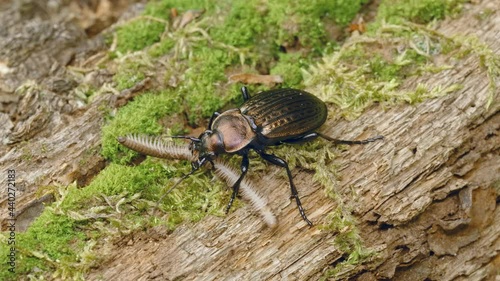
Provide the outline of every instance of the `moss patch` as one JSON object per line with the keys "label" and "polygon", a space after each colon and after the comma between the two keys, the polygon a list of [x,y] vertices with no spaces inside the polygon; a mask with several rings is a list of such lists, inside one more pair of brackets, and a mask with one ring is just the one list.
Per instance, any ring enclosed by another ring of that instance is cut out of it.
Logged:
{"label": "moss patch", "polygon": [[[176,77],[180,80],[180,89],[186,99],[184,106],[191,124],[198,123],[200,117],[205,118],[240,93],[228,93],[225,70],[246,65],[257,69],[261,74],[278,73],[285,77],[285,85],[296,86],[301,84],[302,80],[299,69],[307,65],[317,57],[332,50],[337,43],[329,37],[328,28],[332,25],[344,26],[353,18],[364,2],[359,0],[345,1],[312,1],[296,0],[286,3],[279,1],[264,2],[252,0],[250,1],[220,1],[216,3],[211,1],[156,1],[149,3],[143,15],[124,24],[117,31],[117,50],[121,53],[146,49],[150,55],[156,58],[168,57],[171,65],[181,65],[174,71],[185,73],[182,77]],[[115,77],[119,89],[127,88],[136,81],[142,79],[146,70],[132,64],[124,66]],[[186,25],[177,25],[189,11],[203,11],[199,19],[194,19]],[[142,28],[148,32],[141,32]]]}
{"label": "moss patch", "polygon": [[431,0],[383,0],[378,8],[376,22],[380,23],[383,21],[393,24],[401,24],[405,22],[413,22],[423,24],[436,20],[440,20],[445,18],[445,16],[451,16],[456,15],[461,11],[464,0],[439,0],[435,1]]}
{"label": "moss patch", "polygon": [[[196,222],[208,215],[223,215],[222,208],[226,201],[227,193],[222,191],[223,186],[221,182],[212,183],[208,174],[200,173],[189,178],[163,200],[159,208],[168,214],[160,219],[151,215],[159,198],[167,186],[172,185],[176,178],[190,169],[185,163],[172,161],[168,166],[154,159],[148,159],[137,166],[131,167],[112,163],[99,173],[89,186],[79,189],[75,185],[45,188],[52,191],[57,199],[35,221],[25,233],[17,233],[17,258],[16,273],[25,276],[59,278],[80,278],[100,261],[107,254],[103,252],[97,253],[94,248],[102,247],[106,243],[113,243],[113,239],[119,239],[124,234],[155,225],[163,225],[169,229],[173,229],[180,223],[185,221]],[[0,276],[4,280],[14,280],[16,276],[6,271],[1,271]],[[0,251],[6,258],[9,248],[3,242]]]}
{"label": "moss patch", "polygon": [[[381,103],[387,105],[402,102],[413,104],[420,102],[426,99],[441,96],[461,89],[461,85],[453,84],[431,87],[419,83],[413,90],[401,90],[401,87],[408,78],[435,74],[452,68],[456,56],[446,53],[445,50],[449,45],[458,46],[458,41],[437,33],[419,25],[407,23],[403,25],[382,25],[376,34],[367,34],[353,38],[338,51],[323,58],[323,62],[311,67],[306,71],[304,84],[313,92],[317,93],[325,101],[335,104],[337,109],[344,117],[353,118],[357,116],[367,107],[374,103]],[[441,61],[437,65],[435,61]]]}
{"label": "moss patch", "polygon": [[273,75],[279,75],[284,79],[283,87],[298,88],[303,88],[303,83],[302,69],[307,67],[306,60],[300,54],[293,53],[289,54],[280,54],[278,62],[272,67],[270,73]]}
{"label": "moss patch", "polygon": [[109,159],[121,163],[126,163],[133,157],[137,155],[119,144],[116,140],[117,136],[122,136],[131,133],[158,134],[163,131],[158,121],[159,119],[180,111],[179,100],[176,93],[166,90],[167,91],[146,93],[138,97],[123,108],[111,119],[107,125],[103,127],[102,148],[102,155]]}
{"label": "moss patch", "polygon": [[147,46],[151,45],[156,42],[160,42],[160,37],[165,25],[163,23],[152,20],[147,18],[145,19],[139,19],[124,26],[117,30],[116,34],[120,44],[117,45],[117,51],[124,53],[128,51],[136,51],[141,50]]}
{"label": "moss patch", "polygon": [[362,263],[365,263],[372,259],[376,254],[373,250],[367,249],[363,244],[354,218],[341,207],[338,208],[327,216],[329,223],[321,227],[325,230],[337,233],[334,240],[334,244],[343,255],[332,268],[326,270],[320,280],[340,279],[348,277],[343,275],[352,270],[358,265]]}
{"label": "moss patch", "polygon": [[[44,211],[41,216],[36,219],[25,233],[18,233],[16,237],[16,246],[17,251],[16,264],[16,274],[29,273],[35,268],[42,270],[50,270],[56,268],[58,264],[71,260],[75,253],[82,249],[85,243],[85,235],[81,233],[75,221],[67,217],[58,215],[50,211]],[[5,270],[0,270],[0,279],[5,280],[16,280],[15,275]],[[3,246],[7,243],[2,243],[2,247],[0,247],[0,252],[3,258],[7,256],[8,248]]]}
{"label": "moss patch", "polygon": [[122,90],[130,88],[145,78],[145,72],[147,68],[146,64],[137,59],[133,60],[128,60],[123,63],[118,65],[117,71],[113,77],[113,80],[116,84],[116,90]]}

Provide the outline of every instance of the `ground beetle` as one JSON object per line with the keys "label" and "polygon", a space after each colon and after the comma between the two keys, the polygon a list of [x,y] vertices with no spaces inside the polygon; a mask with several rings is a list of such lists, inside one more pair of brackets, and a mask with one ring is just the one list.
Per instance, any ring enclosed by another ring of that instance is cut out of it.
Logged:
{"label": "ground beetle", "polygon": [[191,140],[190,148],[194,158],[191,172],[184,176],[183,179],[197,171],[201,166],[208,162],[212,163],[219,154],[237,154],[242,156],[241,174],[233,186],[233,192],[225,212],[229,210],[237,194],[241,182],[248,171],[249,161],[248,154],[250,150],[254,150],[264,159],[275,165],[285,168],[287,173],[291,189],[291,198],[294,198],[302,218],[311,226],[312,224],[306,216],[300,201],[297,190],[293,182],[291,172],[286,161],[276,156],[265,152],[265,147],[279,145],[285,143],[302,143],[320,137],[336,143],[349,144],[365,144],[383,138],[379,136],[359,141],[338,140],[314,131],[326,121],[327,115],[327,109],[325,103],[315,96],[305,91],[294,89],[278,89],[262,92],[251,98],[246,87],[241,87],[244,103],[240,108],[228,110],[222,113],[215,112],[210,119],[208,127],[198,138],[187,136],[172,136],[172,138],[181,138]]}

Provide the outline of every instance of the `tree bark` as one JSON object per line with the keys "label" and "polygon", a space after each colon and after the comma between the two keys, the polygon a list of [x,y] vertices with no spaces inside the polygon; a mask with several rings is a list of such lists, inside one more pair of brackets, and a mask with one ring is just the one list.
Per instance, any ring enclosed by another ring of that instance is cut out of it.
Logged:
{"label": "tree bark", "polygon": [[[350,148],[335,160],[341,177],[336,190],[356,217],[365,246],[379,253],[369,262],[344,269],[339,278],[366,280],[386,279],[403,280],[498,280],[500,264],[500,210],[499,206],[500,164],[499,150],[500,104],[497,99],[487,108],[490,86],[487,74],[478,57],[473,55],[456,63],[461,66],[435,75],[415,78],[406,81],[405,88],[412,89],[420,83],[444,87],[459,83],[462,89],[452,94],[425,101],[415,106],[399,105],[386,110],[374,105],[355,121],[327,122],[322,129],[328,135],[346,139],[379,133],[385,136],[385,141]],[[309,228],[299,216],[294,202],[289,200],[289,187],[286,178],[277,179],[282,170],[269,166],[270,173],[255,181],[263,190],[279,220],[278,228],[270,229],[246,205],[225,217],[208,217],[195,224],[184,224],[171,233],[161,227],[134,234],[115,245],[106,261],[86,276],[90,280],[315,280],[346,258],[333,241],[337,233],[322,230],[317,226],[327,222],[326,216],[337,208],[338,204],[326,196],[319,184],[311,184],[313,175],[298,168],[292,171],[304,207],[315,226]],[[40,206],[40,199],[35,199],[37,187],[57,182],[67,184],[79,179],[83,185],[106,164],[98,153],[103,114],[98,106],[110,103],[110,97],[104,97],[70,116],[64,115],[63,109],[48,117],[41,130],[30,137],[30,142],[0,147],[3,155],[0,159],[1,170],[16,169],[24,188],[18,199],[19,218]],[[460,18],[443,21],[436,30],[447,35],[475,35],[489,46],[495,54],[500,55],[500,16],[500,1],[494,0],[468,6]],[[475,17],[486,9],[493,9],[493,15],[482,20]],[[6,209],[6,195],[1,193],[0,208]],[[2,213],[0,219],[5,222],[6,215]]]}

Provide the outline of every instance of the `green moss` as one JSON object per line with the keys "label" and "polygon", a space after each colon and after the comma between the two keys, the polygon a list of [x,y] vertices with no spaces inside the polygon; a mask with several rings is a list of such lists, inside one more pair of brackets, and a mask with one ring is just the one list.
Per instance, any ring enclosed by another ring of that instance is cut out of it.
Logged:
{"label": "green moss", "polygon": [[117,84],[116,85],[117,90],[122,90],[130,88],[145,78],[145,74],[144,73],[146,69],[146,65],[138,59],[136,60],[128,60],[124,63],[120,64],[116,73],[113,77],[113,81]]}
{"label": "green moss", "polygon": [[[432,32],[421,26],[408,24],[403,26],[393,25],[381,25],[379,33],[362,35],[357,38],[353,43],[345,45],[336,52],[324,57],[322,62],[316,66],[312,66],[305,73],[304,83],[312,93],[318,93],[319,97],[325,101],[335,104],[342,115],[348,118],[356,117],[367,107],[376,102],[390,105],[399,102],[417,103],[427,98],[436,97],[456,91],[460,89],[460,85],[453,85],[429,87],[421,84],[413,90],[400,91],[399,87],[402,82],[409,77],[435,74],[453,67],[442,63],[448,59],[441,51],[444,44],[451,45],[448,39],[442,35]],[[434,62],[436,57],[440,57],[441,64],[435,66]]]}
{"label": "green moss", "polygon": [[[181,0],[169,1],[151,1],[147,4],[141,17],[135,18],[119,27],[116,32],[117,38],[117,51],[124,53],[131,51],[137,51],[160,41],[162,35],[166,28],[169,28],[170,24],[171,10],[176,9],[178,13],[182,13],[190,9],[205,9],[209,8],[214,4],[201,0],[189,0],[183,1]],[[155,51],[160,52],[173,43],[165,43],[161,48]]]}
{"label": "green moss", "polygon": [[305,61],[300,54],[280,54],[279,59],[276,65],[271,69],[270,74],[275,75],[280,75],[283,79],[283,87],[298,88],[303,88],[302,84],[303,78],[301,69],[306,67]]}
{"label": "green moss", "polygon": [[[30,226],[26,232],[16,234],[16,246],[17,251],[16,266],[16,276],[25,276],[29,273],[35,274],[35,270],[47,270],[52,271],[57,267],[58,261],[64,262],[70,260],[74,260],[75,255],[85,246],[84,234],[80,232],[78,225],[75,221],[65,216],[56,214],[50,211],[44,211]],[[5,270],[0,270],[0,280],[18,279],[13,275]],[[6,246],[3,242],[0,248],[1,257],[6,257]],[[2,265],[4,263],[2,258]]]}
{"label": "green moss", "polygon": [[356,266],[369,260],[376,254],[373,250],[368,249],[364,246],[354,219],[349,213],[344,211],[342,207],[339,207],[328,215],[327,219],[328,223],[320,227],[324,230],[336,233],[333,243],[341,253],[344,253],[342,261],[338,263],[332,268],[326,270],[323,276],[320,280],[340,279],[345,278],[342,274],[351,270]]}
{"label": "green moss", "polygon": [[161,202],[160,207],[167,215],[162,219],[154,219],[154,224],[166,225],[170,230],[184,221],[197,222],[208,214],[221,216],[227,193],[222,192],[223,182],[211,182],[209,174],[201,172],[186,179],[175,189],[164,198],[163,195],[176,181],[180,176],[189,172],[191,168],[186,162],[171,160],[164,164],[156,159],[149,158],[135,167],[111,164],[98,175],[91,184],[84,189],[70,188],[60,207],[64,210],[71,211],[80,210],[84,211],[77,218],[96,217],[99,213],[88,214],[89,206],[98,206],[101,198],[107,198],[107,203],[117,196],[119,197],[113,201],[119,202],[123,196],[137,198],[130,202],[134,207],[125,212],[126,218],[113,222],[120,224],[130,224],[135,220],[134,224],[145,225],[149,219],[143,216],[146,211],[150,215],[154,210],[155,202]]}
{"label": "green moss", "polygon": [[222,24],[211,29],[210,34],[214,40],[240,48],[248,47],[254,52],[260,55],[269,55],[274,56],[278,55],[280,46],[290,49],[300,47],[313,50],[315,55],[329,52],[335,44],[329,37],[327,30],[329,25],[336,25],[344,26],[352,20],[365,1],[361,0],[343,1],[329,1],[323,0],[317,1],[296,0],[292,1],[271,1],[264,3],[260,1],[233,2],[221,5],[221,9],[227,8],[230,12],[224,19]]}
{"label": "green moss", "polygon": [[125,53],[129,51],[136,51],[141,50],[147,46],[151,45],[156,42],[160,42],[160,37],[165,28],[165,24],[160,22],[154,21],[150,19],[138,19],[134,21],[122,26],[118,29],[116,33],[117,37],[117,45],[116,50],[122,53]]}
{"label": "green moss", "polygon": [[153,46],[148,50],[148,54],[154,58],[162,56],[169,53],[171,50],[175,45],[175,44],[174,40],[170,40],[167,37],[157,44]]}
{"label": "green moss", "polygon": [[[206,172],[204,172],[191,176],[186,179],[160,201],[160,208],[168,215],[155,223],[164,225],[173,230],[179,224],[186,221],[192,222],[196,222],[208,215],[224,216],[224,208],[227,203],[228,192],[223,192],[228,190],[222,181],[211,181],[212,175]],[[191,169],[190,165],[179,166],[177,171],[178,176],[188,173]],[[167,189],[164,189],[160,194],[164,196]]]}
{"label": "green moss", "polygon": [[195,50],[195,55],[188,60],[189,67],[185,74],[186,79],[184,84],[180,88],[180,93],[184,98],[187,108],[189,122],[194,125],[200,122],[200,118],[208,118],[216,111],[221,109],[224,103],[237,93],[229,93],[222,88],[218,87],[219,83],[224,83],[227,79],[224,72],[226,67],[239,59],[236,55],[229,53],[225,50],[214,48],[202,47]]}
{"label": "green moss", "polygon": [[410,104],[414,104],[419,103],[427,99],[432,98],[436,98],[450,93],[455,92],[463,88],[463,86],[459,84],[453,84],[445,88],[438,86],[434,87],[430,89],[424,85],[419,84],[414,91],[407,92],[402,95],[402,99],[403,99]]}
{"label": "green moss", "polygon": [[[238,67],[242,64],[258,67],[261,71],[279,74],[285,78],[285,86],[301,87],[302,83],[301,68],[306,67],[315,56],[330,51],[333,44],[328,37],[326,24],[330,25],[335,23],[345,25],[352,19],[365,1],[360,0],[344,1],[315,1],[295,0],[288,3],[273,1],[266,3],[255,0],[249,1],[224,1],[215,3],[211,1],[154,1],[148,4],[142,17],[123,25],[118,32],[118,51],[139,50],[151,45],[147,52],[151,57],[172,56],[172,64],[182,66],[168,71],[185,72],[178,88],[191,125],[200,124],[200,118],[207,118],[229,101],[233,100],[237,92],[228,92],[226,87],[227,79],[225,74],[228,69]],[[114,78],[119,90],[129,88],[145,77],[145,73],[151,69],[132,59],[125,64],[121,64]],[[176,29],[164,20],[169,20],[173,7],[177,10],[180,16],[189,9],[206,9],[201,19],[196,20],[184,27]],[[315,51],[298,54],[280,54],[280,45],[288,49],[300,47]],[[280,58],[276,63],[273,58]],[[164,35],[161,40],[160,33]],[[155,26],[143,26],[147,24]]]}
{"label": "green moss", "polygon": [[459,53],[467,54],[471,54],[478,58],[480,63],[481,67],[486,70],[487,75],[489,84],[489,93],[488,100],[485,107],[489,108],[494,102],[498,102],[497,98],[499,94],[498,89],[498,85],[500,85],[500,55],[496,54],[488,45],[481,41],[476,37],[469,36],[467,37],[461,37],[451,38],[454,42],[456,44],[460,46],[460,52],[456,55],[463,56]]}
{"label": "green moss", "polygon": [[213,28],[210,32],[210,34],[214,40],[237,47],[243,47],[252,46],[256,43],[255,38],[265,30],[265,23],[262,19],[264,13],[257,11],[258,1],[252,0],[248,1],[234,1],[233,3],[230,1],[223,3],[220,8],[229,12],[224,16],[224,20],[222,24]]}
{"label": "green moss", "polygon": [[349,23],[355,16],[366,1],[362,0],[342,1],[316,0],[311,1],[305,0],[296,0],[292,1],[271,1],[268,5],[267,16],[265,19],[267,26],[276,33],[270,37],[274,37],[278,46],[293,46],[297,44],[297,39],[303,47],[312,49],[319,54],[331,51],[332,43],[326,30],[327,26],[336,24],[343,27]]}
{"label": "green moss", "polygon": [[[167,186],[172,186],[176,179],[191,169],[186,163],[172,160],[166,165],[155,159],[149,158],[137,166],[124,166],[112,163],[97,175],[90,185],[78,189],[75,184],[67,187],[54,187],[56,202],[46,207],[42,215],[35,220],[26,233],[18,233],[16,242],[17,254],[16,270],[18,275],[9,275],[7,271],[0,272],[2,280],[16,279],[20,275],[31,273],[37,276],[46,272],[53,272],[52,277],[58,276],[63,279],[75,278],[84,274],[102,258],[104,253],[97,255],[93,249],[98,240],[102,246],[104,236],[108,239],[118,238],[123,233],[134,231],[152,225],[165,225],[171,230],[184,221],[196,222],[207,215],[223,215],[223,206],[227,201],[227,193],[221,191],[224,186],[222,182],[211,182],[209,174],[202,173],[189,177],[162,201],[160,207],[168,214],[161,219],[150,216],[156,203]],[[6,243],[1,243],[0,248],[3,257],[7,257],[9,250]],[[40,273],[34,273],[34,269],[41,270]]]}
{"label": "green moss", "polygon": [[168,90],[157,93],[146,93],[139,96],[133,101],[128,104],[119,111],[102,130],[102,155],[110,160],[121,163],[126,163],[137,154],[127,149],[127,150],[116,141],[117,137],[132,133],[155,134],[162,132],[162,128],[158,122],[159,119],[179,111],[180,109],[179,102],[177,96],[174,92]]}
{"label": "green moss", "polygon": [[368,3],[368,0],[360,0],[350,1],[336,0],[334,1],[324,0],[318,2],[318,8],[323,7],[322,13],[326,15],[331,15],[335,21],[342,26],[345,26],[351,22],[356,15],[360,10],[364,4]]}
{"label": "green moss", "polygon": [[220,1],[195,0],[155,0],[148,2],[145,8],[144,14],[160,18],[166,19],[170,16],[171,9],[176,9],[180,13],[193,9],[199,10],[200,9],[211,10],[213,6],[217,4]]}
{"label": "green moss", "polygon": [[371,73],[375,76],[375,79],[385,81],[389,81],[395,77],[397,77],[400,72],[402,66],[394,64],[392,64],[382,58],[382,56],[378,54],[376,54],[373,58],[368,61],[369,68],[371,69]]}
{"label": "green moss", "polygon": [[178,2],[194,2],[192,1],[172,1],[168,0],[170,1],[149,1],[145,7],[143,13],[141,14],[148,16],[154,17],[155,18],[167,20],[170,18],[171,10],[173,8],[177,8],[180,3]]}
{"label": "green moss", "polygon": [[[212,10],[214,3],[202,0],[181,0],[174,1],[171,0],[167,1],[151,1],[147,4],[143,13],[144,21],[150,23],[156,21],[152,29],[142,32],[139,30],[135,30],[133,26],[129,28],[129,25],[134,25],[134,22],[126,24],[122,32],[127,36],[132,37],[126,44],[119,44],[123,49],[130,50],[139,50],[158,42],[148,52],[153,57],[158,57],[167,54],[175,45],[175,40],[167,36],[163,38],[159,37],[165,32],[172,29],[172,12],[175,8],[178,14],[178,17],[188,10],[204,11],[208,9]],[[134,34],[136,31],[141,34]]]}
{"label": "green moss", "polygon": [[398,0],[383,0],[379,6],[376,21],[380,23],[383,20],[389,23],[396,24],[400,24],[409,21],[424,24],[436,20],[444,19],[445,16],[456,14],[461,8],[461,4],[466,1],[462,0]]}
{"label": "green moss", "polygon": [[285,145],[269,148],[269,151],[285,159],[291,169],[299,166],[304,169],[314,172],[313,181],[320,183],[324,188],[330,188],[335,182],[337,178],[336,171],[337,167],[332,162],[337,152],[327,141],[317,141],[309,142],[299,145]]}
{"label": "green moss", "polygon": [[164,169],[160,163],[149,161],[145,161],[136,167],[124,166],[112,163],[99,173],[93,181],[88,186],[83,189],[72,188],[68,189],[68,193],[60,206],[65,210],[77,210],[82,208],[82,206],[89,206],[89,203],[97,197],[102,195],[107,196],[111,196],[123,194],[130,196],[137,193],[142,193],[142,197],[148,199],[154,199],[161,188],[173,174],[172,172]]}

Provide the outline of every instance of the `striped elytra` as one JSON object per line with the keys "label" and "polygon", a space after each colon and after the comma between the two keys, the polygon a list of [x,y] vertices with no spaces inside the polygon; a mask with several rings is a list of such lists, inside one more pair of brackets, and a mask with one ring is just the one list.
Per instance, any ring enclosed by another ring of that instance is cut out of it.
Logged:
{"label": "striped elytra", "polygon": [[305,133],[313,131],[318,128],[326,121],[327,115],[327,109],[325,103],[315,96],[307,92],[295,89],[278,89],[274,90],[266,91],[260,93],[246,101],[240,108],[241,113],[252,118],[258,130],[264,137],[278,140],[292,138],[303,135]]}

